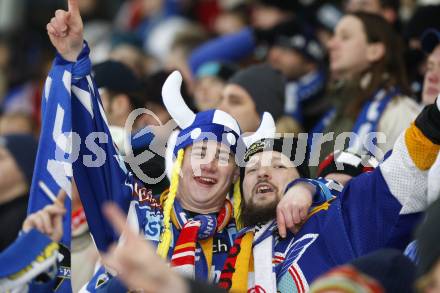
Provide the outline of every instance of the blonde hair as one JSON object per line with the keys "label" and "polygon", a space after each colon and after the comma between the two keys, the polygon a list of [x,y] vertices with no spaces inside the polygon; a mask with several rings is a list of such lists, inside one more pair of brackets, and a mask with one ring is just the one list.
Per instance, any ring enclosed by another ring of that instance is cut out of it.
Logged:
{"label": "blonde hair", "polygon": [[171,228],[171,213],[176,195],[178,188],[179,180],[179,176],[183,161],[184,155],[184,150],[180,149],[177,154],[177,158],[173,168],[171,179],[170,189],[167,197],[163,205],[163,213],[164,217],[163,222],[164,226],[163,231],[161,235],[159,244],[157,248],[157,254],[161,256],[165,260],[167,257],[172,237]]}
{"label": "blonde hair", "polygon": [[241,214],[241,200],[240,181],[241,179],[240,176],[234,184],[233,193],[233,212],[236,224],[237,231],[241,229],[243,225],[242,224],[240,220]]}

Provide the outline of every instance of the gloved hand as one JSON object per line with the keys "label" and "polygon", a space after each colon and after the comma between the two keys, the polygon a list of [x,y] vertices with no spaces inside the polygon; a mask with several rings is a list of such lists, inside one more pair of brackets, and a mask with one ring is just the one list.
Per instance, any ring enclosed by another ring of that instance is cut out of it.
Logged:
{"label": "gloved hand", "polygon": [[434,144],[440,144],[440,94],[436,100],[434,104],[426,106],[416,119],[415,123],[418,128],[422,131],[425,136],[431,140]]}

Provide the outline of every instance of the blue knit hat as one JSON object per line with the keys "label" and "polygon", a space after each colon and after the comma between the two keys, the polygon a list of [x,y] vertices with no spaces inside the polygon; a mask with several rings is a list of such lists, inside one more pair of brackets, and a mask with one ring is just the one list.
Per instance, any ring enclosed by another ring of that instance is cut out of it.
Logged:
{"label": "blue knit hat", "polygon": [[277,36],[275,38],[274,44],[283,47],[291,49],[296,51],[306,58],[314,62],[319,63],[323,62],[325,57],[325,51],[320,43],[313,33],[313,32],[301,27],[295,27],[297,28],[292,28],[292,30],[288,32],[284,32]]}
{"label": "blue knit hat", "polygon": [[180,87],[182,83],[182,76],[177,70],[168,77],[163,86],[162,93],[163,101],[168,111],[179,127],[182,129],[178,135],[173,151],[174,155],[177,155],[178,150],[182,149],[199,141],[214,140],[222,143],[229,147],[232,152],[236,152],[237,143],[241,133],[238,123],[234,118],[224,111],[212,109],[195,114],[185,103],[180,92]]}

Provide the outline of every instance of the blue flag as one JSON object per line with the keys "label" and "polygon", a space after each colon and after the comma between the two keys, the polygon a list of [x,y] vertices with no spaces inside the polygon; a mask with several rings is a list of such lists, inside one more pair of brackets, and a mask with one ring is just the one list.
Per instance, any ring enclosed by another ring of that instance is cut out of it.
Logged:
{"label": "blue flag", "polygon": [[[69,62],[58,56],[55,60],[43,96],[43,130],[36,168],[37,172],[34,181],[33,190],[35,194],[31,206],[37,209],[51,201],[43,194],[38,186],[38,182],[43,181],[55,194],[60,187],[70,192],[70,180],[73,176],[82,202],[91,234],[98,249],[104,252],[118,237],[102,213],[102,205],[107,201],[114,201],[127,213],[133,191],[136,187],[132,183],[133,177],[128,173],[124,162],[112,140],[107,122],[97,88],[91,76],[91,62],[89,58],[89,49],[86,43],[76,62]],[[66,229],[69,233],[65,239],[67,244],[70,236],[70,222],[66,223]]]}
{"label": "blue flag", "polygon": [[[66,192],[68,196],[65,201],[66,214],[63,219],[63,236],[60,243],[60,256],[58,259],[58,272],[53,289],[56,292],[71,292],[70,272],[71,207],[72,152],[73,139],[72,130],[71,99],[70,85],[72,64],[64,62],[60,57],[57,57],[46,81],[42,97],[42,124],[38,150],[30,193],[28,210],[28,214],[33,213],[42,209],[47,205],[52,204],[56,195],[62,189]],[[60,83],[52,81],[60,79]]]}

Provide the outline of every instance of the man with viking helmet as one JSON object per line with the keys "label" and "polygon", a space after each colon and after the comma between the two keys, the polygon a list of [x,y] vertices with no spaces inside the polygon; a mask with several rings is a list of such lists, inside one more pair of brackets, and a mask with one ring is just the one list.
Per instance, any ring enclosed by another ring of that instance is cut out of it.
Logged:
{"label": "man with viking helmet", "polygon": [[[413,230],[430,201],[427,195],[427,174],[440,151],[440,95],[435,103],[426,107],[411,126],[399,137],[394,146],[392,154],[376,169],[353,178],[342,188],[334,182],[299,178],[301,168],[294,165],[293,151],[286,152],[280,146],[280,138],[276,138],[273,133],[274,125],[273,119],[265,119],[255,134],[247,138],[246,144],[248,148],[244,156],[246,164],[241,176],[243,193],[241,221],[248,227],[238,232],[220,277],[220,286],[232,292],[308,292],[310,283],[330,269],[381,248],[388,247],[403,249],[411,239]],[[281,234],[276,228],[277,217],[272,209],[282,197],[295,189],[296,194],[315,198],[314,202],[304,222],[295,233],[288,232],[287,236]],[[248,279],[243,278],[243,274],[248,274]]]}

